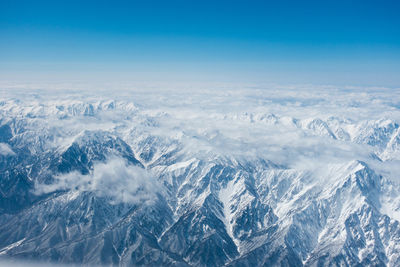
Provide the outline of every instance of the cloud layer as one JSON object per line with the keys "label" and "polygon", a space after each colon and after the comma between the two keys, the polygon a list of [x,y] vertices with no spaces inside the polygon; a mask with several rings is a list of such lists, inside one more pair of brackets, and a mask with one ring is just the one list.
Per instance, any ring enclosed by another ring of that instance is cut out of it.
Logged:
{"label": "cloud layer", "polygon": [[0,155],[7,156],[12,155],[10,156],[15,155],[15,153],[8,144],[4,143],[0,143]]}
{"label": "cloud layer", "polygon": [[[400,139],[399,131],[400,115],[400,90],[388,88],[375,88],[316,86],[306,85],[296,86],[219,84],[193,85],[175,84],[101,85],[95,90],[72,89],[64,85],[58,85],[22,86],[13,85],[13,90],[7,90],[11,85],[3,85],[3,96],[0,103],[1,122],[16,126],[12,118],[17,118],[19,126],[25,130],[14,137],[15,144],[29,143],[36,149],[52,149],[63,151],[84,131],[105,131],[120,138],[130,145],[138,157],[144,153],[151,154],[151,159],[140,159],[150,170],[161,156],[175,148],[180,151],[180,160],[186,161],[192,158],[207,159],[222,157],[251,160],[265,159],[289,168],[323,171],[326,164],[348,162],[352,160],[361,160],[379,166],[379,170],[395,180],[399,180],[394,167],[399,163]],[[134,202],[151,199],[157,190],[154,179],[145,170],[127,165],[121,160],[113,159],[106,163],[98,163],[90,175],[85,176],[75,173],[57,177],[57,184],[42,187],[43,192],[59,189],[67,189],[96,191],[100,196],[108,196],[115,201]],[[6,146],[1,146],[3,152],[8,151]],[[114,97],[109,97],[111,91]]]}
{"label": "cloud layer", "polygon": [[136,166],[128,165],[125,160],[118,158],[113,158],[104,163],[99,163],[95,164],[92,172],[87,175],[83,175],[77,172],[72,172],[65,175],[61,175],[55,176],[55,182],[49,185],[39,184],[36,185],[36,192],[39,194],[52,192],[58,190],[68,190],[82,192],[88,191],[93,192],[98,196],[107,198],[113,203],[128,203],[133,204],[153,202],[161,191],[156,180],[144,169]]}

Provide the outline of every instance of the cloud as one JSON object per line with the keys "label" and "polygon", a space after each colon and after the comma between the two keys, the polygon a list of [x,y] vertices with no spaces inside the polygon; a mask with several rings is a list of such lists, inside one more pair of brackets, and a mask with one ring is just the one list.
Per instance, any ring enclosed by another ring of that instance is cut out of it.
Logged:
{"label": "cloud", "polygon": [[[385,151],[386,145],[397,131],[379,126],[381,121],[390,120],[395,125],[400,124],[400,90],[388,88],[341,87],[304,85],[295,86],[230,84],[178,85],[174,84],[120,85],[95,90],[73,90],[69,87],[52,91],[53,83],[36,91],[30,87],[28,94],[22,89],[4,91],[3,100],[0,104],[0,114],[4,118],[24,118],[26,131],[32,133],[24,142],[32,146],[43,135],[43,148],[57,149],[68,146],[84,130],[96,131],[101,130],[119,137],[130,145],[138,156],[146,150],[155,158],[160,157],[174,146],[180,148],[182,161],[195,157],[211,160],[217,156],[250,159],[262,158],[295,169],[321,170],[329,163],[339,164],[353,160],[371,162],[379,161],[371,155],[378,156]],[[79,187],[83,190],[94,190],[117,199],[122,200],[101,187],[116,177],[126,177],[115,181],[116,190],[127,201],[135,196],[136,184],[132,185],[133,191],[122,191],[128,173],[141,173],[112,159],[107,167],[101,164],[96,165],[94,171],[87,177],[74,173],[57,179],[54,189]],[[393,164],[384,164],[379,170],[394,169]],[[158,142],[142,143],[146,137],[153,137]],[[94,107],[89,116],[85,115],[86,107]],[[374,144],[374,138],[379,138],[382,142]],[[108,98],[111,89],[114,98]],[[90,178],[97,182],[89,183]]]}
{"label": "cloud", "polygon": [[126,161],[120,158],[111,158],[105,163],[99,163],[95,164],[93,169],[89,175],[83,175],[77,172],[73,172],[63,175],[55,176],[55,182],[49,185],[41,184],[36,184],[36,193],[39,194],[52,192],[58,190],[69,190],[82,192],[87,191],[94,192],[97,196],[107,198],[113,203],[150,204],[157,198],[157,194],[161,193],[161,189],[156,179],[151,176],[149,172],[142,168],[136,166],[128,165]]}
{"label": "cloud", "polygon": [[7,156],[12,156],[16,155],[15,153],[8,144],[4,143],[0,143],[0,155]]}

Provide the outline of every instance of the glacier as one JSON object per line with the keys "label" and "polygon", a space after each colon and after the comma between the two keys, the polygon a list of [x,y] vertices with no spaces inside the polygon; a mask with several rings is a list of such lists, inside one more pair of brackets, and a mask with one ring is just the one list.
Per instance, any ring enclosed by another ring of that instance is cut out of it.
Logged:
{"label": "glacier", "polygon": [[27,261],[92,266],[400,266],[400,90],[391,88],[343,87],[323,86],[233,85],[161,86],[114,89],[103,88],[87,89],[17,86],[2,84],[0,102],[0,258],[12,262]]}

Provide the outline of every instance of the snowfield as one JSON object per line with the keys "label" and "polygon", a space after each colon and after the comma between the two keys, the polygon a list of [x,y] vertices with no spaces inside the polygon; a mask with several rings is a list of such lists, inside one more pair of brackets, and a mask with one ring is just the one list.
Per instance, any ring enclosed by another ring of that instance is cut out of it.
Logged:
{"label": "snowfield", "polygon": [[8,85],[3,83],[0,100],[0,255],[6,259],[93,265],[218,266],[400,266],[400,89],[318,86],[229,85],[166,86],[125,86],[120,88],[72,89],[50,85],[38,87]]}

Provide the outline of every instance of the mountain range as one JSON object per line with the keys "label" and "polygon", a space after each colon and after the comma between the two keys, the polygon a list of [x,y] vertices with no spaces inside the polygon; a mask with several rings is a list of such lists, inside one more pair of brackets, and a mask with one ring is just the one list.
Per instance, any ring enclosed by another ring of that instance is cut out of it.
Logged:
{"label": "mountain range", "polygon": [[371,266],[400,266],[400,163],[400,96],[391,89],[376,89],[369,91],[350,89],[343,90],[328,88],[263,90],[250,88],[246,89],[179,91],[121,91],[118,97],[110,97],[106,94],[48,91],[7,91],[0,101],[0,256],[5,259],[97,266]]}

